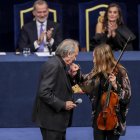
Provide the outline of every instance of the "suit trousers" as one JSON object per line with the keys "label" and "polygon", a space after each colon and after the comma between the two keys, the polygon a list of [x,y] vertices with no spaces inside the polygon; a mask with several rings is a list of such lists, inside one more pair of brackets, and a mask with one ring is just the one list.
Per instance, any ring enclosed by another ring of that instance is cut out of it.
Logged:
{"label": "suit trousers", "polygon": [[66,132],[61,132],[52,130],[48,130],[45,128],[40,128],[43,140],[66,140],[65,135],[66,137]]}

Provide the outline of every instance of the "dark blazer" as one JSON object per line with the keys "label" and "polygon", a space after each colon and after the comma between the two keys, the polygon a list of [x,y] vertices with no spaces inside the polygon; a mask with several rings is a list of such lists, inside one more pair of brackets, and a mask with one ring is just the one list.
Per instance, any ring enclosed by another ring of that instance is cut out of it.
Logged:
{"label": "dark blazer", "polygon": [[[35,52],[36,51],[34,47],[34,40],[35,42],[38,38],[37,31],[36,21],[32,21],[28,23],[23,26],[21,30],[20,35],[18,42],[18,47],[20,51],[24,50],[22,49],[26,47],[31,49],[31,52]],[[54,28],[52,37],[54,38],[54,43],[52,47],[52,51],[55,51],[58,45],[62,40],[62,31],[59,24],[49,20],[47,22],[47,28],[46,28],[47,30],[51,28]]]}
{"label": "dark blazer", "polygon": [[39,127],[42,127],[48,129],[48,130],[65,131],[69,123],[71,115],[72,112],[64,109],[65,107],[65,101],[72,100],[72,94],[71,84],[67,76],[64,66],[60,60],[61,59],[57,56],[55,56],[51,58],[43,65],[41,73],[40,82],[38,92],[33,111],[33,121],[36,122]]}

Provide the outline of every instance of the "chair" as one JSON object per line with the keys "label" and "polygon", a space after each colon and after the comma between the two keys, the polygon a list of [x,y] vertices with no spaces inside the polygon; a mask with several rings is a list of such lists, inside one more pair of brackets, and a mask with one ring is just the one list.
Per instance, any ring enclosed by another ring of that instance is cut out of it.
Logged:
{"label": "chair", "polygon": [[[17,45],[18,37],[19,36],[20,30],[24,24],[32,20],[33,20],[33,16],[32,14],[33,6],[32,8],[34,1],[29,1],[31,2],[27,2],[22,4],[18,4],[14,5],[14,45],[16,49]],[[49,19],[54,21],[55,22],[59,22],[62,26],[62,6],[59,4],[51,2],[48,2],[49,8]]]}
{"label": "chair", "polygon": [[139,51],[140,49],[140,3],[138,6],[138,23],[139,35]]}
{"label": "chair", "polygon": [[[95,32],[95,29],[97,21],[99,14],[100,11],[105,11],[108,6],[108,4],[111,2],[108,0],[104,0],[104,2],[101,0],[94,0],[96,1],[88,2],[80,3],[79,6],[79,41],[81,46],[81,50],[88,51],[90,51],[89,42],[90,44],[90,39],[94,36]],[[121,3],[118,4],[122,7],[123,11],[123,16],[126,23],[127,16],[126,12],[126,8],[125,4]]]}

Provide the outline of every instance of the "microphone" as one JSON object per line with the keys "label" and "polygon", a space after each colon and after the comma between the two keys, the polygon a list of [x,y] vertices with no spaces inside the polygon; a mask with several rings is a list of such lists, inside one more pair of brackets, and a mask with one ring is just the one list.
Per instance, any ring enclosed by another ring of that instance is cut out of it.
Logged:
{"label": "microphone", "polygon": [[82,103],[82,99],[81,98],[77,99],[74,103],[77,104],[77,105]]}

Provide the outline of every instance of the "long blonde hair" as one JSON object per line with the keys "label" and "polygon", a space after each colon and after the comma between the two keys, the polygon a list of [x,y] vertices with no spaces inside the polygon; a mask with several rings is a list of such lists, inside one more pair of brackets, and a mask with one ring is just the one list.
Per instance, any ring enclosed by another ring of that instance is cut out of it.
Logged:
{"label": "long blonde hair", "polygon": [[[92,73],[92,76],[96,75],[100,73],[102,73],[105,77],[110,73],[112,72],[113,68],[116,64],[117,61],[116,60],[112,51],[111,47],[107,44],[101,44],[96,47],[95,48],[93,53],[94,55],[93,54],[94,67],[91,73]],[[119,65],[118,63],[117,68],[122,67],[123,69],[123,67],[120,63]]]}

